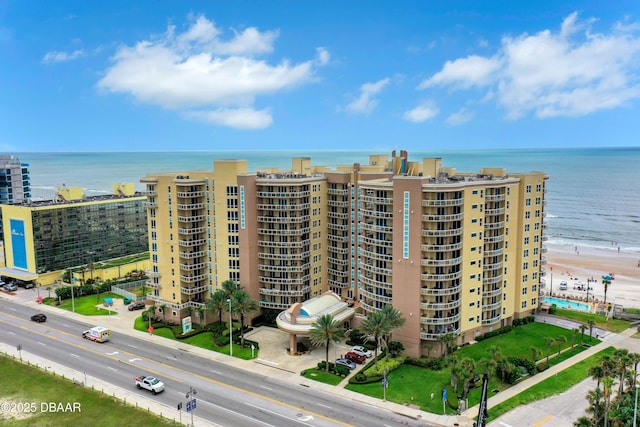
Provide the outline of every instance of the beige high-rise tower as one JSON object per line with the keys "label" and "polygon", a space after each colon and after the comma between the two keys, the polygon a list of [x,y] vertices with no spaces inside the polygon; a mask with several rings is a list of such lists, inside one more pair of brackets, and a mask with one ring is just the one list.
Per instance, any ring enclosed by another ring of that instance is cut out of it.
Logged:
{"label": "beige high-rise tower", "polygon": [[394,332],[394,339],[402,341],[409,356],[423,355],[429,343],[436,349],[442,336],[453,333],[460,344],[471,341],[478,334],[501,327],[532,313],[537,307],[543,260],[544,201],[546,176],[543,172],[509,174],[502,168],[483,168],[477,173],[460,173],[442,166],[441,158],[426,158],[419,162],[410,161],[405,150],[391,155],[370,155],[369,163],[335,167],[312,166],[310,157],[293,158],[290,171],[272,169],[248,172],[246,160],[215,160],[213,170],[148,175],[141,181],[147,184],[153,299],[172,309],[165,314],[178,320],[203,305],[224,280],[234,280],[258,301],[262,310],[284,311],[297,302],[302,302],[330,290],[352,304],[358,314],[352,321],[354,327],[365,317],[389,304],[398,309],[406,320],[404,327]]}

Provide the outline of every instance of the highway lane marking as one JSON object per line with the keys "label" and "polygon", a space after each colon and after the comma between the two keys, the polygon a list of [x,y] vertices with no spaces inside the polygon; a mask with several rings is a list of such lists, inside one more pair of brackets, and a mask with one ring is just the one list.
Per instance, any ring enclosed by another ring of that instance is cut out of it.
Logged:
{"label": "highway lane marking", "polygon": [[135,357],[131,359],[129,359],[130,364],[131,363],[133,363],[133,362],[142,360],[142,359]]}
{"label": "highway lane marking", "polygon": [[533,425],[532,427],[538,427],[545,423],[553,418],[553,416],[551,415],[549,415],[543,419],[539,422]]}
{"label": "highway lane marking", "polygon": [[[194,376],[199,379],[211,383],[259,398],[268,401],[272,403],[302,412],[306,412],[322,419],[344,426],[353,427],[351,424],[289,404],[279,400],[239,387],[182,369],[170,365],[163,362],[145,358],[144,360],[157,364],[165,368]],[[45,333],[35,331],[23,326],[16,326],[17,328],[22,329],[28,332],[39,334],[49,339],[54,339],[63,343],[100,356],[105,357],[105,353],[71,342],[66,342]],[[157,377],[162,377],[171,379],[176,382],[184,384],[184,380],[178,378],[149,368],[146,369]],[[110,359],[129,365],[134,368],[139,368],[139,366],[116,357],[109,356]],[[77,338],[77,335],[63,331],[56,330],[62,334]],[[136,355],[123,350],[122,353],[132,357],[136,357]],[[18,319],[17,317],[10,315],[9,316]]]}
{"label": "highway lane marking", "polygon": [[107,366],[107,368],[117,372],[118,370],[116,368],[109,366]]}
{"label": "highway lane marking", "polygon": [[128,345],[129,347],[137,349],[137,347],[133,345],[129,344]]}
{"label": "highway lane marking", "polygon": [[506,427],[512,427],[512,426],[501,421],[499,421],[499,425],[500,424]]}
{"label": "highway lane marking", "polygon": [[67,324],[63,324],[64,327],[70,328],[71,326]]}
{"label": "highway lane marking", "polygon": [[209,371],[211,372],[218,375],[222,375],[222,373],[218,371],[212,370]]}
{"label": "highway lane marking", "polygon": [[315,403],[319,406],[324,407],[328,409],[332,409],[332,407],[330,406],[319,403]]}
{"label": "highway lane marking", "polygon": [[256,405],[245,402],[244,401],[245,405],[246,405],[254,408],[262,412],[268,413],[272,415],[300,423],[301,423],[308,426],[312,426],[312,425],[305,422],[306,421],[313,418],[314,417],[307,418],[306,416],[304,420],[290,417],[287,416]]}
{"label": "highway lane marking", "polygon": [[38,341],[37,343],[43,346],[46,346],[46,344],[42,342]]}
{"label": "highway lane marking", "polygon": [[11,331],[8,331],[9,334],[12,335],[16,336],[17,334]]}
{"label": "highway lane marking", "polygon": [[117,351],[113,351],[115,352],[107,353],[106,354],[106,355],[113,356],[119,354],[119,352]]}
{"label": "highway lane marking", "polygon": [[[199,397],[198,404],[206,404],[214,408],[242,417],[250,419],[253,422],[258,422],[266,426],[277,427],[273,425],[246,415],[234,411],[203,399]],[[183,396],[184,394],[178,391],[177,395]],[[217,424],[214,424],[214,426],[223,427]]]}
{"label": "highway lane marking", "polygon": [[17,310],[13,308],[9,307],[9,310],[12,311],[16,312]]}
{"label": "highway lane marking", "polygon": [[71,356],[78,358],[80,358],[80,356],[73,353],[70,353]]}
{"label": "highway lane marking", "polygon": [[274,389],[265,386],[261,386],[259,387],[267,390],[271,391]]}

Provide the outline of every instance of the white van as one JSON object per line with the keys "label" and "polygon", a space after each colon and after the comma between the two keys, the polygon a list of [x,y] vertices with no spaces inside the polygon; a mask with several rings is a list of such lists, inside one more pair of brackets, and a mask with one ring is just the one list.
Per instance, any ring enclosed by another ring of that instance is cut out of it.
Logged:
{"label": "white van", "polygon": [[561,281],[560,284],[560,290],[566,290],[568,289],[568,285],[566,281]]}

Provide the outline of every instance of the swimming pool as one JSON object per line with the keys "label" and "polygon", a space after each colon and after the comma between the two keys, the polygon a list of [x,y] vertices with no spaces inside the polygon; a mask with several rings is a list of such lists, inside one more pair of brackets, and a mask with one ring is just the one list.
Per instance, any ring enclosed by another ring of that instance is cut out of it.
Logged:
{"label": "swimming pool", "polygon": [[551,297],[546,297],[543,299],[543,303],[551,304],[555,304],[558,308],[570,309],[584,311],[590,311],[591,307],[587,304]]}

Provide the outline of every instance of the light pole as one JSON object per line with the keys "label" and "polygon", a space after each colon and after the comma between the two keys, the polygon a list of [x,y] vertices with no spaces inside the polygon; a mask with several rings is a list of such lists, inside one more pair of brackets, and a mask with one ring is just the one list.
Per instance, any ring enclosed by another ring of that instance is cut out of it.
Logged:
{"label": "light pole", "polygon": [[636,382],[635,387],[635,399],[634,410],[633,423],[633,427],[636,427],[637,418],[637,414],[638,394],[638,390],[639,386]]}
{"label": "light pole", "polygon": [[550,267],[550,296],[553,297],[553,267]]}
{"label": "light pole", "polygon": [[232,302],[230,298],[226,300],[229,304],[229,320],[230,340],[230,356],[233,356],[233,347],[232,320],[232,306],[231,304]]}
{"label": "light pole", "polygon": [[75,313],[74,291],[73,286],[73,278],[71,269],[68,270],[69,276],[69,282],[71,287],[72,301],[72,311]]}

